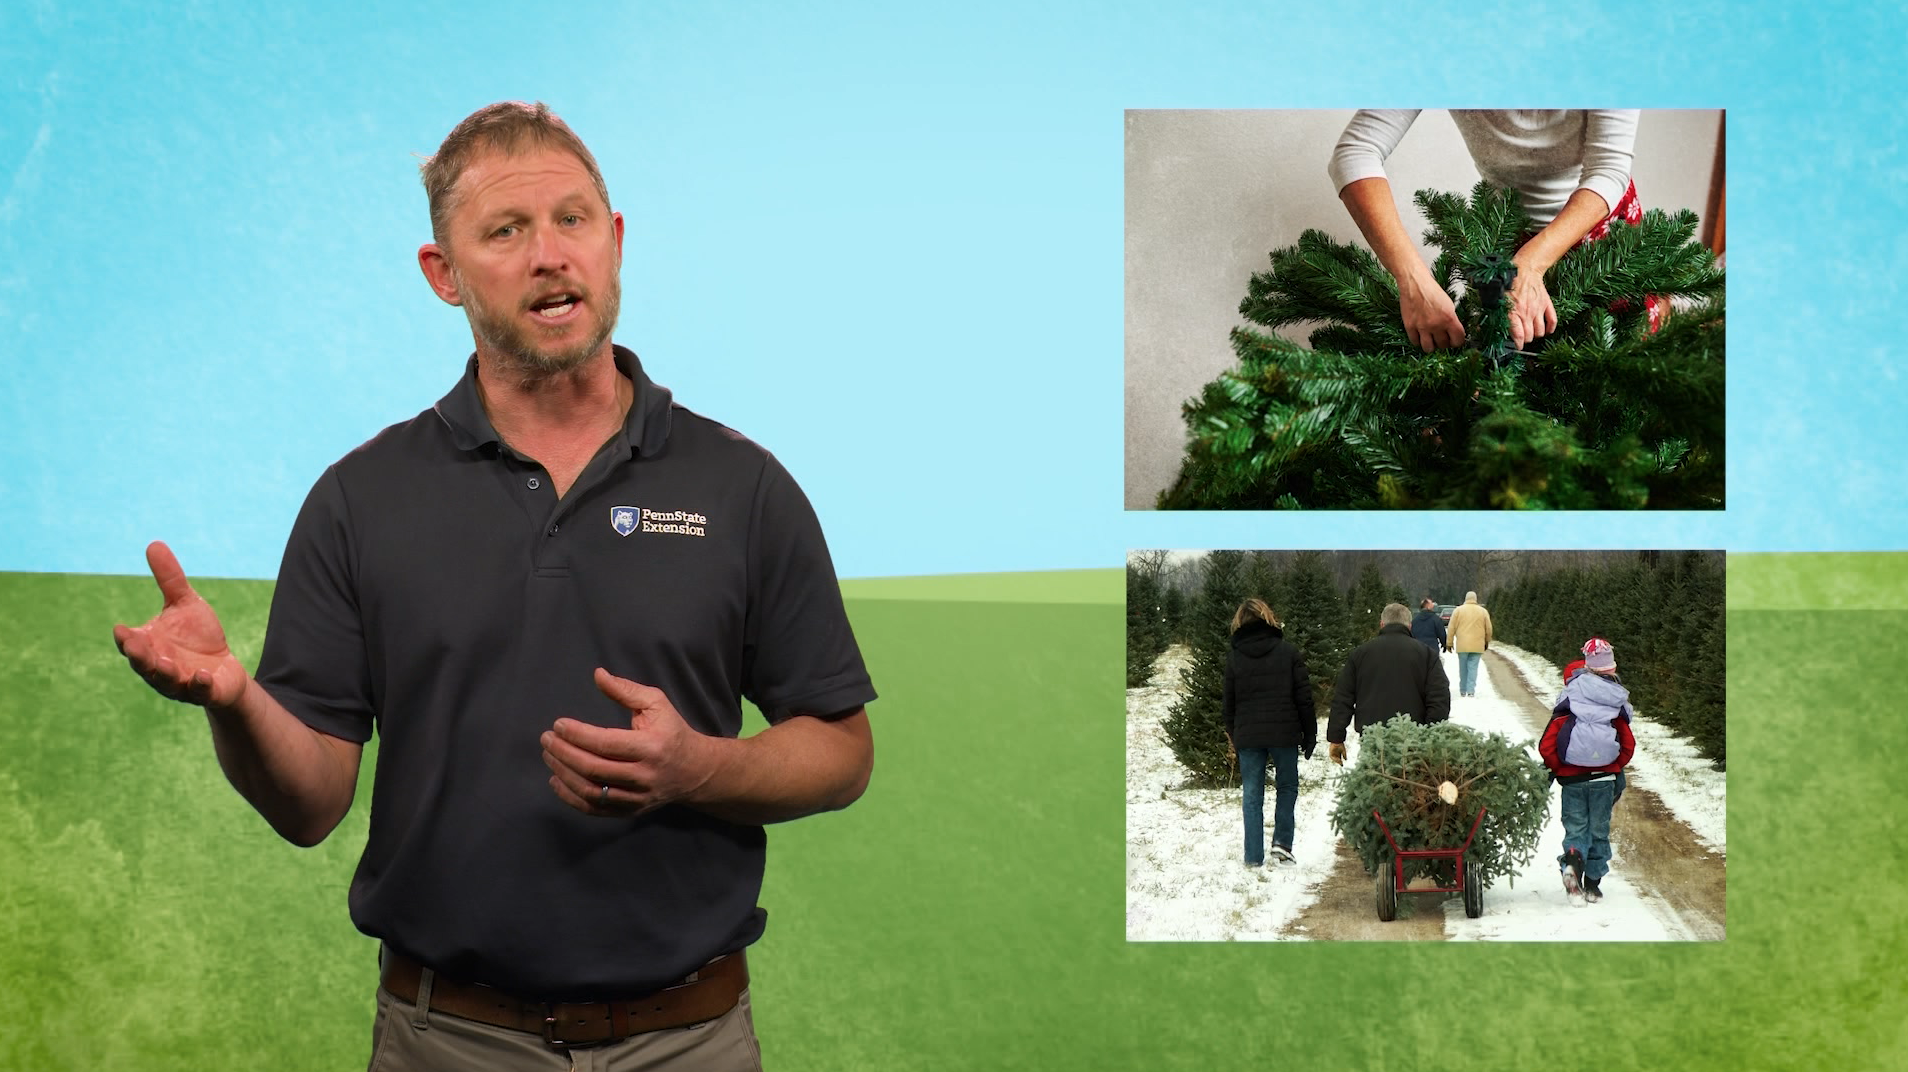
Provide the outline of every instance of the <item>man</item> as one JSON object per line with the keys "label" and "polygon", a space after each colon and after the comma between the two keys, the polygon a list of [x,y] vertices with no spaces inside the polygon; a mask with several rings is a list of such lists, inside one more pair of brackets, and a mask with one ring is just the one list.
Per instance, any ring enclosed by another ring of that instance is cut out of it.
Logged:
{"label": "man", "polygon": [[1327,729],[1328,752],[1332,762],[1342,766],[1346,758],[1346,726],[1350,722],[1361,734],[1366,727],[1401,715],[1423,725],[1447,720],[1450,707],[1449,683],[1438,656],[1413,638],[1408,625],[1412,614],[1403,604],[1393,603],[1382,609],[1380,634],[1352,651],[1337,678]]}
{"label": "man", "polygon": [[1448,627],[1448,646],[1459,655],[1460,697],[1473,697],[1476,693],[1476,677],[1482,653],[1487,650],[1492,637],[1491,620],[1487,610],[1477,603],[1476,592],[1466,592],[1465,603],[1453,611]]}
{"label": "man", "polygon": [[[744,437],[675,404],[628,350],[613,344],[623,228],[589,149],[545,106],[504,102],[463,120],[423,168],[434,237],[417,255],[431,290],[466,313],[476,345],[461,381],[433,408],[380,434],[325,471],[305,503],[288,542],[256,678],[230,654],[219,622],[162,543],[147,551],[165,606],[146,626],[114,630],[131,665],[160,693],[205,707],[226,775],[282,836],[302,846],[322,841],[350,807],[364,740],[380,734],[369,837],[349,894],[353,922],[384,942],[374,1058],[379,1068],[569,1067],[569,1048],[601,1044],[592,1067],[759,1068],[742,951],[763,933],[764,824],[849,805],[867,786],[873,751],[864,705],[873,698],[813,509],[778,461]],[[741,696],[760,707],[770,728],[741,740]]]}
{"label": "man", "polygon": [[1410,628],[1413,637],[1423,643],[1436,655],[1446,649],[1446,630],[1444,622],[1437,613],[1435,601],[1426,596],[1421,602],[1421,608],[1413,617]]}

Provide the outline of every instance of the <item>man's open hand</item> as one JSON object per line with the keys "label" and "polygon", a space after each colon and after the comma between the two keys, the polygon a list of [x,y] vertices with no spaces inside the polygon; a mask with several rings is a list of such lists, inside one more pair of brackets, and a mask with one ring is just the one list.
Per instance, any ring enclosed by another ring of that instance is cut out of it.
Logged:
{"label": "man's open hand", "polygon": [[210,606],[193,590],[174,554],[163,542],[154,542],[147,547],[147,562],[164,600],[161,612],[141,627],[114,626],[115,643],[137,673],[156,691],[169,698],[208,707],[230,707],[243,696],[248,674],[229,648],[220,621]]}
{"label": "man's open hand", "polygon": [[596,687],[631,713],[629,729],[599,727],[572,719],[560,719],[541,738],[545,762],[552,772],[550,785],[566,804],[588,815],[625,817],[688,798],[711,778],[716,770],[718,740],[690,728],[660,689],[618,677],[599,667],[595,672]]}

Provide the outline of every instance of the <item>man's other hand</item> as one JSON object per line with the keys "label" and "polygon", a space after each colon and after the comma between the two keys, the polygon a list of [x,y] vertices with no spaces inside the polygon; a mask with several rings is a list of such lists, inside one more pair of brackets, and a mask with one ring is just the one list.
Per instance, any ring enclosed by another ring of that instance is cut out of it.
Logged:
{"label": "man's other hand", "polygon": [[631,816],[668,803],[684,800],[704,785],[715,772],[714,740],[687,725],[662,690],[613,675],[599,667],[595,672],[596,687],[631,713],[629,729],[599,727],[572,719],[560,719],[540,737],[546,765],[552,771],[551,786],[567,805],[593,816]]}
{"label": "man's other hand", "polygon": [[1346,758],[1346,746],[1342,743],[1330,743],[1328,747],[1329,756],[1333,764],[1342,766]]}
{"label": "man's other hand", "polygon": [[230,650],[218,616],[191,586],[176,558],[164,542],[153,542],[146,550],[147,562],[163,598],[162,610],[142,627],[114,626],[115,643],[132,667],[154,690],[169,698],[206,707],[231,707],[242,697],[249,675]]}

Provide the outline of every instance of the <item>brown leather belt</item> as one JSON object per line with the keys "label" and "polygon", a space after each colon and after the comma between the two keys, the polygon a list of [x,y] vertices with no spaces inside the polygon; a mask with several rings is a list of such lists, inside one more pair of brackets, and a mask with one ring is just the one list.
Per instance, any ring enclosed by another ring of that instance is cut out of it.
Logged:
{"label": "brown leather belt", "polygon": [[[721,1016],[734,1008],[749,981],[744,955],[740,950],[706,964],[687,979],[645,996],[615,1001],[550,1003],[526,1001],[481,984],[464,983],[433,974],[428,1008],[478,1022],[539,1035],[552,1047],[585,1046],[617,1041],[633,1034],[700,1023]],[[384,950],[380,984],[393,995],[415,1005],[424,966],[387,946]]]}

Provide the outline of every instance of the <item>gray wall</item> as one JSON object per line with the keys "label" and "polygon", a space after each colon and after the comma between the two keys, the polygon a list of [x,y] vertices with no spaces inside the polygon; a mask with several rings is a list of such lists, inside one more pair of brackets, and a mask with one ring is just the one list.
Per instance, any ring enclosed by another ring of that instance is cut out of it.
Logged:
{"label": "gray wall", "polygon": [[[1236,311],[1251,274],[1268,266],[1268,254],[1311,227],[1363,244],[1355,226],[1335,195],[1325,165],[1352,111],[1157,111],[1126,113],[1125,442],[1125,506],[1145,510],[1177,475],[1185,444],[1180,405],[1233,362],[1227,333],[1243,322]],[[1646,110],[1638,126],[1633,175],[1644,208],[1705,210],[1721,122],[1718,111]],[[1420,237],[1427,225],[1410,196],[1423,187],[1467,194],[1479,177],[1447,111],[1423,113],[1385,165],[1409,233]],[[1309,330],[1300,326],[1284,333],[1301,342]]]}

